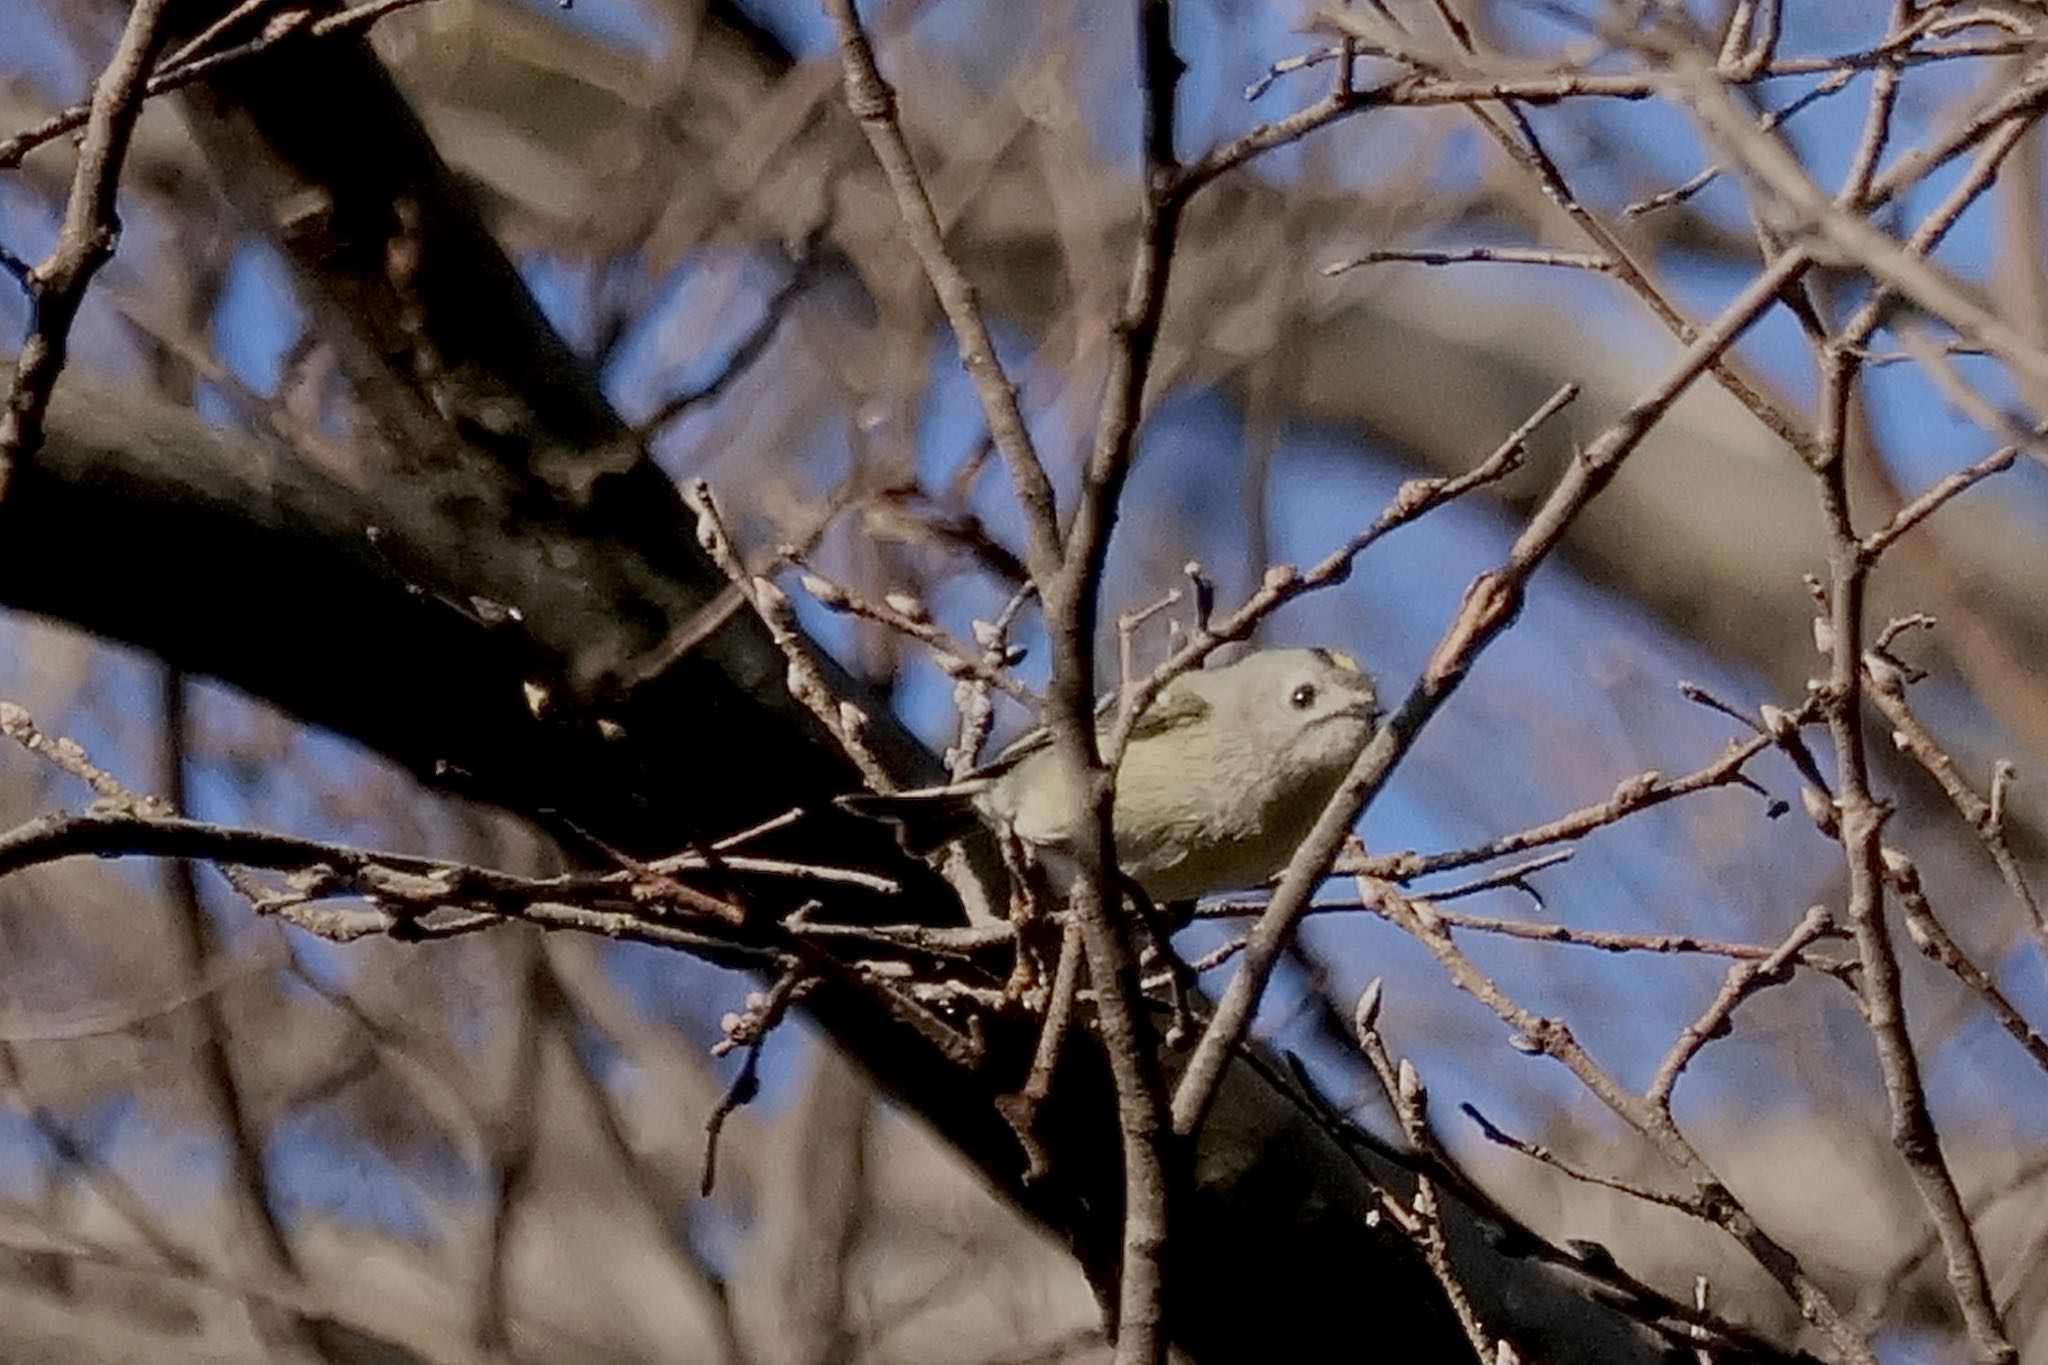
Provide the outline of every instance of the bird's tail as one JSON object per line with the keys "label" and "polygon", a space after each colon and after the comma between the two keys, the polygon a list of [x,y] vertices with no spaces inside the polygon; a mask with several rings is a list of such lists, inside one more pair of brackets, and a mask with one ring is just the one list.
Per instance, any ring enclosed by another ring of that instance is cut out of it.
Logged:
{"label": "bird's tail", "polygon": [[901,846],[912,856],[924,856],[969,834],[978,824],[973,801],[979,785],[956,785],[885,794],[859,793],[836,797],[836,805],[854,814],[895,825]]}

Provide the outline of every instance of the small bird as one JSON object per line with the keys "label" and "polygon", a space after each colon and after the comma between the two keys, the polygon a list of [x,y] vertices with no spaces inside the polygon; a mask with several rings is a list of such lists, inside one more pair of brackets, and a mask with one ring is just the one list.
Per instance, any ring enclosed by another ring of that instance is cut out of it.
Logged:
{"label": "small bird", "polygon": [[[1253,651],[1224,667],[1184,674],[1163,688],[1139,717],[1117,772],[1113,814],[1118,865],[1157,905],[1260,884],[1280,872],[1378,726],[1381,714],[1373,681],[1350,656],[1323,649],[1284,648]],[[976,819],[1016,837],[1043,863],[1067,847],[1082,812],[1045,730],[1024,735],[989,765],[946,786],[889,794],[858,794],[839,798],[839,805],[857,814],[894,823],[906,851],[922,855],[964,835]]]}

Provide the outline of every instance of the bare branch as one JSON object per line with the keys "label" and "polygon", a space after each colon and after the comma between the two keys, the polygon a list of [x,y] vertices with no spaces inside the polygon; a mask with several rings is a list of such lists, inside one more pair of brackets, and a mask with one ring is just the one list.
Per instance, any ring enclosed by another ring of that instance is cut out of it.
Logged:
{"label": "bare branch", "polygon": [[42,443],[44,415],[67,356],[71,327],[94,275],[113,255],[118,237],[115,197],[128,144],[140,108],[146,76],[165,38],[164,20],[169,0],[136,0],[112,57],[96,85],[56,248],[25,280],[34,307],[32,326],[16,360],[13,384],[0,414],[0,498],[4,498],[15,467],[35,455]]}

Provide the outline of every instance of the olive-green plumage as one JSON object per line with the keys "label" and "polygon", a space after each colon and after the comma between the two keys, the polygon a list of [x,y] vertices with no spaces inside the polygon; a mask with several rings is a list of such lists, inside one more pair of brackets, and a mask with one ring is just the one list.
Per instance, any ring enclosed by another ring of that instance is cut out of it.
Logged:
{"label": "olive-green plumage", "polygon": [[[1228,666],[1183,675],[1164,688],[1139,719],[1117,772],[1113,814],[1119,866],[1158,904],[1257,885],[1280,871],[1369,739],[1379,716],[1373,681],[1347,656],[1316,649],[1270,649],[1251,652]],[[899,824],[907,849],[921,853],[959,836],[973,816],[1012,833],[1043,860],[1067,847],[1081,813],[1059,761],[1042,731],[1016,742],[990,766],[946,787],[887,795],[842,798],[847,809]]]}

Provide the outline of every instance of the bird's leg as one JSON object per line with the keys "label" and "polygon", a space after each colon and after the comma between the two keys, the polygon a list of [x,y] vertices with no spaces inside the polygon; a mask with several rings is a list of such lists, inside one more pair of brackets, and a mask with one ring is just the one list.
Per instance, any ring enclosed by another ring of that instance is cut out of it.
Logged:
{"label": "bird's leg", "polygon": [[1013,935],[1013,966],[1004,990],[1005,1003],[1021,1003],[1034,1013],[1043,1012],[1052,919],[1045,908],[1057,901],[1043,867],[1014,833],[1006,829],[998,833],[998,844],[1010,884],[1008,913]]}
{"label": "bird's leg", "polygon": [[997,1097],[996,1106],[1015,1132],[1027,1158],[1026,1182],[1037,1180],[1050,1171],[1047,1154],[1035,1131],[1037,1113],[1050,1091],[1077,997],[1085,956],[1078,920],[1068,918],[1062,934],[1051,985],[1046,997],[1044,1020],[1025,1085],[1018,1092]]}
{"label": "bird's leg", "polygon": [[1171,934],[1191,918],[1191,902],[1171,902],[1162,912],[1134,879],[1120,873],[1119,880],[1146,931],[1148,941],[1140,956],[1141,978],[1148,967],[1163,967],[1171,1015],[1165,1041],[1169,1046],[1177,1047],[1192,1033],[1193,1021],[1188,1002],[1197,982],[1194,971],[1172,946]]}

